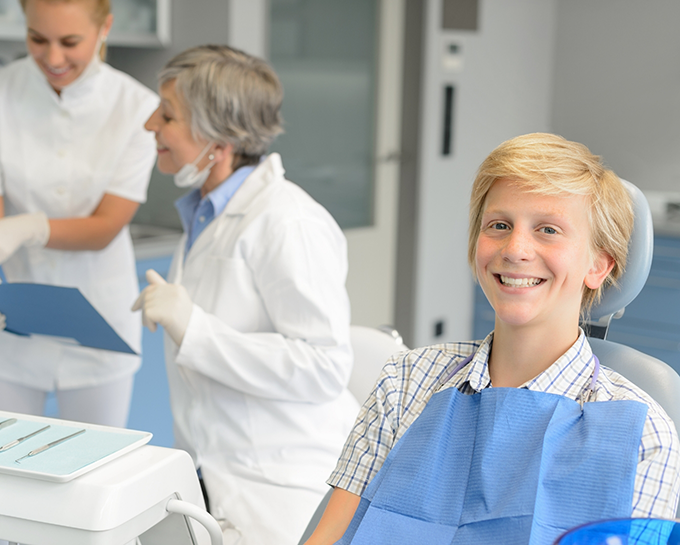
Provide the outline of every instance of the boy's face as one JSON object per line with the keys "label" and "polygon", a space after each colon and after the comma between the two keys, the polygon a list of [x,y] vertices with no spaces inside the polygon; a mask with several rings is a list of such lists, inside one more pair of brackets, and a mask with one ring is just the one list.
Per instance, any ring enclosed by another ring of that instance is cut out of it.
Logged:
{"label": "boy's face", "polygon": [[583,285],[596,289],[604,281],[614,262],[605,253],[593,258],[590,248],[591,234],[585,197],[575,195],[547,196],[530,193],[511,180],[499,179],[493,185],[487,195],[476,252],[476,270],[480,284],[496,313],[496,327],[511,326],[542,326],[577,329]]}

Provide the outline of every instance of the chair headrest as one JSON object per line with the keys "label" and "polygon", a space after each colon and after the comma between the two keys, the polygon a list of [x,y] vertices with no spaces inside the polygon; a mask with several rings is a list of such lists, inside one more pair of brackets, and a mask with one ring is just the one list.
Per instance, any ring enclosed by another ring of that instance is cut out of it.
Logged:
{"label": "chair headrest", "polygon": [[616,313],[626,307],[640,293],[648,277],[651,266],[653,254],[653,229],[651,212],[647,201],[644,195],[636,186],[629,182],[621,180],[630,194],[633,202],[634,216],[634,227],[629,246],[627,265],[617,287],[608,286],[604,291],[600,302],[592,307],[590,315],[590,322],[596,322],[602,318]]}

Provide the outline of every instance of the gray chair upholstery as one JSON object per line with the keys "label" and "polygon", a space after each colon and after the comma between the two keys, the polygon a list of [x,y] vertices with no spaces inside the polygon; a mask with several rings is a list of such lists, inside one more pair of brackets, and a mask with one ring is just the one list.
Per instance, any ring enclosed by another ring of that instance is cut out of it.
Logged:
{"label": "gray chair upholstery", "polygon": [[664,362],[630,347],[621,344],[599,339],[589,339],[594,353],[603,364],[619,373],[649,394],[654,399],[659,403],[676,424],[676,429],[680,421],[680,375],[672,368]]}
{"label": "gray chair upholstery", "polygon": [[589,330],[592,337],[605,338],[611,319],[621,316],[626,306],[635,299],[645,285],[651,266],[653,254],[653,228],[651,212],[647,201],[643,193],[636,186],[622,179],[632,198],[635,217],[634,229],[629,245],[629,255],[625,273],[620,280],[618,287],[606,289],[601,300],[591,311],[589,320],[584,324],[584,329]]}

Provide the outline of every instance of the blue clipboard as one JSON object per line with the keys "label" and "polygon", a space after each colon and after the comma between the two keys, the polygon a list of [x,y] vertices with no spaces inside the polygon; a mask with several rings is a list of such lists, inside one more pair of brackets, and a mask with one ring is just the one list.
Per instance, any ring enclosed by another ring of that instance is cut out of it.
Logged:
{"label": "blue clipboard", "polygon": [[31,283],[1,283],[0,288],[0,312],[6,316],[6,331],[17,335],[26,336],[36,334],[73,339],[82,346],[131,354],[137,354],[114,330],[77,288],[73,288]]}

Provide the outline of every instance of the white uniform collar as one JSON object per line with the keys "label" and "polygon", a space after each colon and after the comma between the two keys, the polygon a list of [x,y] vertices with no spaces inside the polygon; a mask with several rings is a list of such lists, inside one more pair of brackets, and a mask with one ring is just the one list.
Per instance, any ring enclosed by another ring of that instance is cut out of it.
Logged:
{"label": "white uniform collar", "polygon": [[32,57],[28,54],[28,64],[33,74],[50,94],[58,105],[63,105],[70,104],[88,94],[92,92],[97,80],[96,76],[102,72],[102,66],[103,62],[98,58],[94,59],[90,63],[75,81],[63,88],[59,96],[51,86],[41,69]]}

